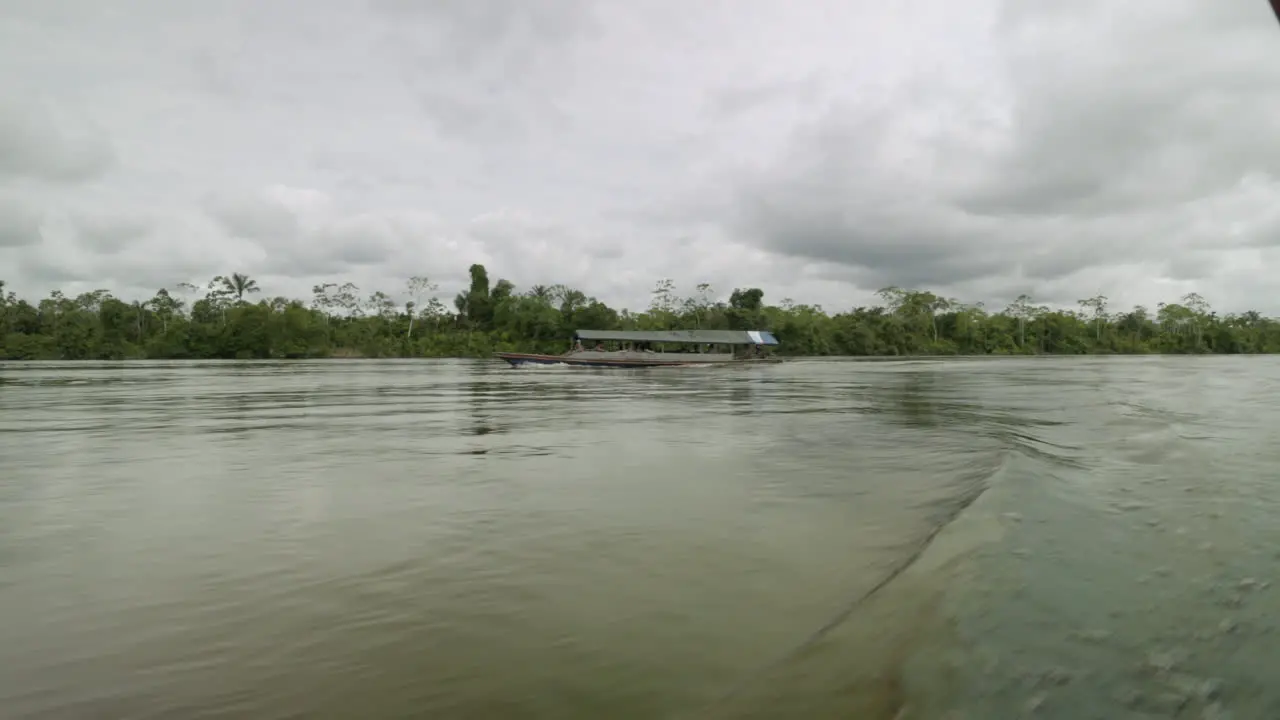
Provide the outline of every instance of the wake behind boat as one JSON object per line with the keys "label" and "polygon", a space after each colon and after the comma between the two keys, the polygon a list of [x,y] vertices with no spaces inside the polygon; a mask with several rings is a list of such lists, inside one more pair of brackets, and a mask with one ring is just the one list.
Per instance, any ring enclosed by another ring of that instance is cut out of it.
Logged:
{"label": "wake behind boat", "polygon": [[[572,350],[561,355],[498,352],[494,355],[516,367],[527,365],[563,365],[579,367],[625,368],[669,367],[707,365],[730,365],[780,362],[770,356],[765,348],[780,344],[771,333],[763,331],[697,330],[657,331],[621,331],[577,330]],[[583,343],[595,343],[589,349]]]}

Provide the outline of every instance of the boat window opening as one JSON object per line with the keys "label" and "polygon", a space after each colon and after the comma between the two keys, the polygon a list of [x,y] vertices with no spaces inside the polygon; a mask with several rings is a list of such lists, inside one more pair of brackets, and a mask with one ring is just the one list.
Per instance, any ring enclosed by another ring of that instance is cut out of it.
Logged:
{"label": "boat window opening", "polygon": [[642,367],[720,364],[745,361],[778,362],[772,351],[779,341],[770,331],[701,330],[619,330],[613,331],[583,330],[573,333],[565,351],[559,355],[499,352],[494,354],[515,366],[530,364],[564,364],[572,366],[617,367]]}

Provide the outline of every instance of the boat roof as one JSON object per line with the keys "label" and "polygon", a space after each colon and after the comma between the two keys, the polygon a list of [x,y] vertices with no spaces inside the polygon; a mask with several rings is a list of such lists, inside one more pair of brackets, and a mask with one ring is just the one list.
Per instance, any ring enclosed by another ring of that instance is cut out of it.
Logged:
{"label": "boat roof", "polygon": [[583,340],[608,340],[634,342],[683,343],[741,345],[779,345],[778,340],[768,331],[708,330],[627,331],[619,330],[576,330],[576,336]]}

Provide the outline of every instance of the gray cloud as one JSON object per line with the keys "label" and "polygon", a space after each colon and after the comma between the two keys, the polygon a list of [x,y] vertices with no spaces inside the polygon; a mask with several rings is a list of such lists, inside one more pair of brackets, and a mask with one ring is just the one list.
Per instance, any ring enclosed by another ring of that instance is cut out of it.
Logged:
{"label": "gray cloud", "polygon": [[239,94],[239,82],[234,78],[225,61],[221,60],[211,51],[207,49],[201,49],[192,54],[190,61],[190,67],[193,77],[198,85],[212,94],[227,97],[233,97]]}
{"label": "gray cloud", "polygon": [[732,118],[761,108],[765,108],[782,103],[810,104],[820,99],[829,81],[818,73],[809,73],[797,78],[785,78],[747,85],[729,87],[710,91],[707,100],[708,110],[718,119]]}
{"label": "gray cloud", "polygon": [[[902,92],[873,109],[843,108],[795,134],[790,145],[768,165],[737,182],[734,229],[770,250],[850,267],[849,277],[860,285],[963,286],[984,278],[1022,277],[1053,301],[1068,301],[1051,290],[1058,279],[1127,264],[1138,279],[1153,270],[1134,270],[1147,260],[1167,279],[1211,282],[1233,248],[1275,245],[1278,150],[1257,139],[1280,130],[1280,65],[1270,61],[1280,50],[1280,35],[1266,5],[1132,2],[1123,7],[1093,2],[1053,8],[1027,2],[1005,2],[991,38],[1004,52],[993,79],[996,95],[957,96],[947,77],[918,79],[916,99]],[[940,120],[924,132],[911,130],[914,114],[931,105]]]}
{"label": "gray cloud", "polygon": [[417,93],[418,100],[437,133],[446,138],[509,142],[523,141],[536,125],[546,123],[564,129],[565,119],[551,98],[563,85],[564,74],[573,70],[566,64],[569,45],[594,27],[593,4],[584,0],[550,0],[534,3],[511,0],[449,0],[427,3],[398,0],[373,0],[371,7],[384,16],[387,52],[398,64],[402,80]]}
{"label": "gray cloud", "polygon": [[87,119],[69,111],[61,112],[61,117],[36,97],[12,97],[0,99],[0,177],[27,178],[55,182],[81,182],[97,178],[104,174],[115,162],[114,152],[109,143]]}
{"label": "gray cloud", "polygon": [[72,219],[82,244],[100,253],[113,254],[121,252],[143,240],[153,229],[153,224],[150,218],[140,215],[113,213],[105,214],[80,214]]}
{"label": "gray cloud", "polygon": [[276,199],[253,193],[223,194],[206,198],[204,204],[205,212],[230,235],[251,240],[268,242],[291,241],[300,233],[300,225],[294,212]]}
{"label": "gray cloud", "polygon": [[0,197],[0,248],[18,248],[40,243],[42,237],[41,232],[42,216],[23,203],[10,199]]}
{"label": "gray cloud", "polygon": [[414,0],[371,0],[370,7],[396,30],[409,30],[422,46],[414,57],[422,62],[421,70],[451,73],[478,66],[487,67],[496,64],[498,68],[520,74],[528,73],[547,49],[564,46],[576,38],[598,28],[594,11],[596,4],[587,0],[545,0],[536,4],[516,0],[442,0],[431,3],[421,3]]}
{"label": "gray cloud", "polygon": [[127,14],[87,0],[8,4],[0,33],[0,83],[11,89],[0,108],[0,266],[19,292],[80,291],[108,285],[127,295],[240,270],[256,277],[267,294],[306,295],[314,283],[352,280],[365,290],[397,291],[411,274],[434,277],[446,298],[462,286],[473,261],[521,285],[564,282],[614,303],[643,307],[655,279],[669,277],[686,290],[705,280],[726,295],[734,286],[759,285],[769,294],[837,309],[867,302],[884,285],[916,286],[998,307],[1025,291],[1041,302],[1064,303],[1102,291],[1118,305],[1157,303],[1196,289],[1221,308],[1280,311],[1273,264],[1280,256],[1280,153],[1267,139],[1280,129],[1280,30],[1264,3],[942,0],[695,3],[485,0],[282,0],[269,8],[244,0],[208,5],[129,0]]}
{"label": "gray cloud", "polygon": [[1276,26],[1265,3],[1206,3],[1135,3],[1123,10],[1097,4],[1088,12],[1052,19],[1052,33],[1034,15],[1014,14],[1003,30],[1014,99],[1008,145],[993,158],[986,180],[966,194],[968,201],[991,212],[1101,214],[1151,205],[1192,201],[1233,185],[1250,172],[1280,167],[1280,149],[1255,142],[1258,135],[1280,129],[1280,97],[1266,91],[1280,81],[1280,66],[1266,59],[1276,54]]}

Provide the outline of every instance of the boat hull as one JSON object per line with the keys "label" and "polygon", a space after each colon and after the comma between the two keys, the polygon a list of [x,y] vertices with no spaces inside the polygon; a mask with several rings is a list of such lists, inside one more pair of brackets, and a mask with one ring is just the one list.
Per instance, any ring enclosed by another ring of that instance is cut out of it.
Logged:
{"label": "boat hull", "polygon": [[[531,366],[547,366],[562,365],[572,367],[617,368],[683,367],[715,365],[736,365],[780,362],[774,359],[734,359],[728,360],[710,359],[662,359],[586,358],[570,356],[499,352],[494,354],[514,367]],[[694,358],[698,356],[690,354]]]}

